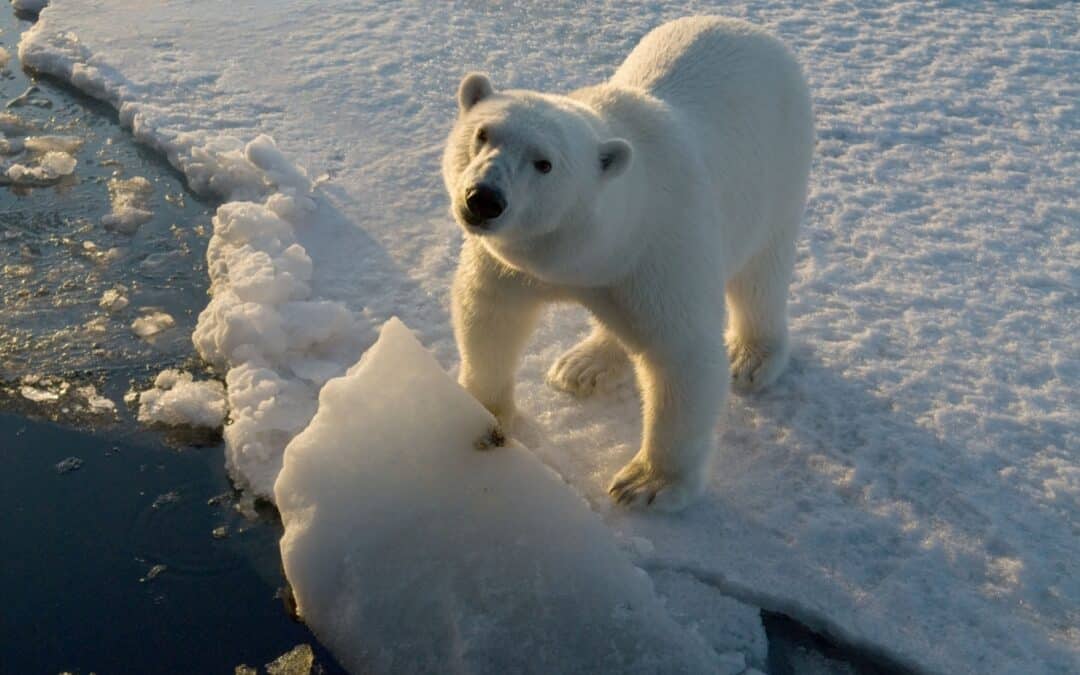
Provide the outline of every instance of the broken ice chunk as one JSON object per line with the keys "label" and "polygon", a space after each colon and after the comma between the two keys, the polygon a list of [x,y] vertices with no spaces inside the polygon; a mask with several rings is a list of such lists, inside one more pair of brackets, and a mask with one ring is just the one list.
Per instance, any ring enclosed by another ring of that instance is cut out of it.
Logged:
{"label": "broken ice chunk", "polygon": [[122,285],[118,285],[112,289],[109,289],[104,292],[99,302],[99,306],[110,312],[117,312],[124,309],[129,303],[128,298],[124,295],[128,289]]}
{"label": "broken ice chunk", "polygon": [[195,381],[190,373],[168,368],[157,376],[154,387],[139,394],[140,407],[137,419],[144,423],[160,423],[175,426],[185,425],[195,427],[217,428],[223,425],[227,409],[225,389],[222,383],[213,380]]}
{"label": "broken ice chunk", "polygon": [[267,675],[311,675],[314,664],[314,654],[310,645],[306,644],[300,644],[266,665]]}
{"label": "broken ice chunk", "polygon": [[68,473],[80,469],[84,461],[77,457],[72,456],[58,462],[54,467],[57,473],[62,474]]}
{"label": "broken ice chunk", "polygon": [[159,311],[151,311],[145,315],[136,319],[132,324],[131,328],[136,335],[143,338],[149,338],[175,325],[175,321],[169,314]]}
{"label": "broken ice chunk", "polygon": [[613,535],[579,495],[532,453],[512,440],[503,447],[477,453],[473,444],[495,426],[494,417],[449,377],[399,320],[388,321],[378,341],[347,374],[322,386],[318,410],[308,427],[289,443],[274,492],[286,531],[281,541],[282,561],[302,618],[352,672],[437,672],[452,662],[460,672],[704,673],[725,672],[715,653],[698,636],[678,625],[657,597],[647,576],[621,553]]}
{"label": "broken ice chunk", "polygon": [[55,392],[36,388],[32,386],[25,385],[20,388],[20,394],[27,399],[36,402],[54,402],[60,399],[59,394]]}

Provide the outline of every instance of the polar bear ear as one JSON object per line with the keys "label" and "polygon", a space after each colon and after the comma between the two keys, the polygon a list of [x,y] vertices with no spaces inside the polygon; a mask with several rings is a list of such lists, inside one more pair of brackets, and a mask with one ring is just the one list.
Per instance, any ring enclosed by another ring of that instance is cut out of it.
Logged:
{"label": "polar bear ear", "polygon": [[622,174],[631,165],[633,152],[632,147],[628,141],[617,138],[600,143],[599,156],[602,175],[606,177],[612,178]]}
{"label": "polar bear ear", "polygon": [[474,105],[493,94],[494,90],[490,81],[486,75],[474,72],[466,75],[462,80],[459,86],[458,95],[459,108],[461,112],[466,112],[471,109]]}

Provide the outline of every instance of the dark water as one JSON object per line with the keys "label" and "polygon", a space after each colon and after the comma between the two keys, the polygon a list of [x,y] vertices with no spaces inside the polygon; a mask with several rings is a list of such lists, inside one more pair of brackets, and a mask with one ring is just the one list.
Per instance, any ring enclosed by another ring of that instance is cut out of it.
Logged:
{"label": "dark water", "polygon": [[[278,591],[284,585],[277,545],[282,529],[273,513],[244,517],[224,470],[220,438],[213,434],[140,429],[122,396],[131,389],[144,390],[157,372],[172,365],[201,370],[189,339],[198,312],[206,303],[205,251],[214,207],[188,193],[179,174],[118,126],[115,111],[60,84],[21,72],[16,59],[17,36],[30,24],[0,5],[0,43],[13,58],[0,73],[0,109],[26,127],[11,136],[58,135],[80,139],[75,173],[53,185],[37,187],[0,186],[0,634],[0,673],[232,673],[238,664],[262,667],[299,644],[310,644],[324,673],[343,672],[303,625],[292,621]],[[100,220],[110,211],[109,179],[144,176],[153,187],[146,203],[154,217],[132,234],[109,229]],[[172,315],[176,325],[149,340],[134,335],[130,324],[150,307]],[[119,284],[127,288],[128,307],[112,314],[98,305],[103,293]],[[115,403],[115,412],[94,410],[80,390],[88,385]],[[56,465],[74,456],[80,468],[61,473]],[[26,104],[2,107],[34,86]],[[0,159],[33,164],[31,152]]]}
{"label": "dark water", "polygon": [[[304,626],[290,620],[277,590],[283,583],[277,549],[280,527],[273,519],[249,520],[234,509],[219,448],[175,450],[162,444],[152,433],[85,433],[0,412],[3,469],[0,473],[0,509],[4,522],[0,551],[0,586],[4,594],[0,614],[0,672],[14,674],[53,673],[232,673],[239,663],[261,666],[301,643],[311,644],[326,673],[341,672]],[[55,465],[72,456],[82,460],[79,469],[60,474]],[[155,565],[166,565],[157,575],[147,579]],[[212,533],[226,527],[221,539]]]}

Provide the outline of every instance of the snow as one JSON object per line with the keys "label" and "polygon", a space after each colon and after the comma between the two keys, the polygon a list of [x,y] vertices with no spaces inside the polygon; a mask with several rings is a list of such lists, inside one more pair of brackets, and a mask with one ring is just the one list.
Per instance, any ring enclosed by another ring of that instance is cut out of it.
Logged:
{"label": "snow", "polygon": [[478,440],[490,438],[495,418],[453,381],[399,320],[389,320],[376,343],[345,376],[328,382],[321,390],[318,410],[310,425],[289,444],[274,492],[286,531],[281,542],[282,560],[302,618],[351,672],[504,672],[741,673],[745,668],[741,652],[721,660],[696,637],[679,627],[654,593],[648,577],[628,562],[611,532],[563,480],[518,443],[478,451]]}
{"label": "snow", "polygon": [[140,393],[138,420],[146,424],[159,423],[166,425],[217,428],[223,425],[226,415],[225,387],[220,382],[213,380],[195,381],[191,373],[168,368],[155,378],[154,387]]}
{"label": "snow", "polygon": [[[1072,3],[997,3],[747,0],[722,9],[772,29],[800,55],[814,92],[819,142],[791,297],[793,366],[768,393],[730,399],[712,479],[702,504],[674,519],[629,514],[607,503],[605,483],[636,449],[640,413],[631,386],[579,403],[544,386],[546,368],[586,330],[582,312],[562,308],[547,315],[518,375],[526,446],[586,498],[611,529],[651,542],[632,553],[654,579],[674,573],[722,594],[792,615],[805,623],[924,671],[955,673],[1066,673],[1080,671],[1080,540],[1073,526],[1080,512],[1076,386],[1080,376],[1076,298],[1080,208],[1075,180],[1080,150],[1076,38],[1080,25]],[[491,4],[262,0],[232,8],[229,22],[197,3],[87,2],[56,0],[18,46],[23,63],[56,75],[115,106],[136,137],[162,152],[198,192],[224,198],[208,258],[215,290],[195,338],[201,353],[225,371],[232,424],[225,428],[228,465],[241,485],[268,495],[288,441],[308,424],[323,382],[343,372],[373,340],[372,326],[400,314],[449,371],[457,364],[446,298],[460,237],[448,218],[438,170],[441,146],[454,114],[454,88],[464,71],[487,70],[497,85],[562,91],[607,77],[646,30],[669,18],[717,8],[699,1]],[[252,270],[268,287],[244,285],[232,269]],[[681,595],[689,622],[706,612]]]}

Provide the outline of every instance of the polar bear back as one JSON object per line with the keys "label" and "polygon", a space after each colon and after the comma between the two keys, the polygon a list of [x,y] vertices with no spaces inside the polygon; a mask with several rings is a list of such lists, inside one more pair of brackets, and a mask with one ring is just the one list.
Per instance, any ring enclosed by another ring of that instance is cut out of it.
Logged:
{"label": "polar bear back", "polygon": [[755,242],[772,227],[787,230],[796,227],[802,211],[813,143],[813,116],[808,88],[794,55],[777,39],[760,28],[740,20],[708,16],[682,18],[659,26],[645,36],[612,77],[610,85],[643,92],[665,104],[677,119],[681,119],[714,183],[719,208],[727,218],[740,219],[743,230],[729,245]]}
{"label": "polar bear back", "polygon": [[643,89],[682,111],[717,112],[716,105],[738,106],[737,96],[786,94],[792,103],[808,102],[808,93],[799,67],[793,56],[781,42],[759,27],[740,20],[710,16],[696,16],[679,19],[659,26],[644,37],[622,64],[610,81],[616,85]]}

